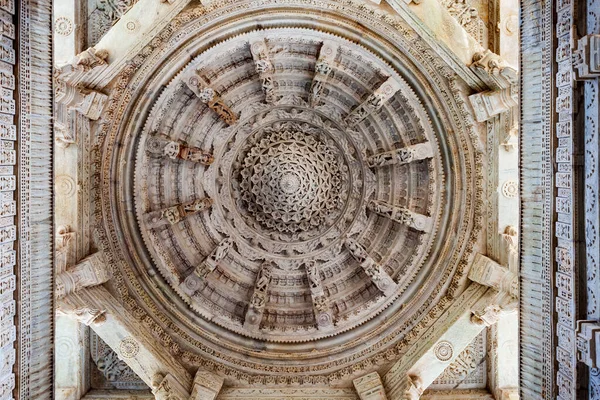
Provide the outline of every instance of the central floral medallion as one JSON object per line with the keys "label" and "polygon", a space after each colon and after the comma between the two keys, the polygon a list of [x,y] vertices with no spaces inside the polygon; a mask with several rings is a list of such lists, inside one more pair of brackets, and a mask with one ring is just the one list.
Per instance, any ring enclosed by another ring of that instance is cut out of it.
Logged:
{"label": "central floral medallion", "polygon": [[241,194],[240,211],[250,225],[255,228],[286,235],[291,239],[306,239],[330,227],[340,215],[348,193],[348,170],[338,148],[327,140],[317,127],[303,126],[301,131],[297,123],[283,122],[271,127],[267,127],[250,139],[239,154],[239,168],[234,169],[234,181]]}

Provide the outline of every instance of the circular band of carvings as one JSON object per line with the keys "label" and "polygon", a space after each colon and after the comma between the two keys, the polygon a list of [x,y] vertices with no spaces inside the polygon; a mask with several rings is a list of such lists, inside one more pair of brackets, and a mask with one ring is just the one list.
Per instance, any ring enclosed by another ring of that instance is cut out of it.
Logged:
{"label": "circular band of carvings", "polygon": [[[99,236],[101,246],[106,249],[108,258],[116,267],[116,287],[123,301],[136,317],[151,325],[161,341],[174,354],[178,354],[187,363],[220,371],[234,379],[258,384],[289,383],[320,384],[347,379],[356,373],[373,365],[389,362],[398,356],[402,349],[417,338],[421,330],[426,328],[424,307],[415,307],[411,318],[395,326],[392,334],[378,339],[369,349],[362,353],[346,352],[344,357],[338,357],[317,370],[313,370],[310,363],[298,366],[265,366],[254,360],[255,356],[242,360],[177,326],[172,326],[172,331],[166,332],[155,322],[154,318],[164,319],[168,313],[163,307],[156,304],[143,294],[145,289],[135,281],[134,275],[122,261],[122,257],[114,252],[118,245],[111,241],[118,236],[110,222],[110,214],[105,218],[104,212],[111,209],[109,204],[104,208],[98,208],[99,222],[109,230],[100,229]],[[386,16],[375,14],[351,3],[330,3],[340,11],[351,14],[354,19],[362,20],[367,27],[377,21],[384,24],[382,29],[388,29],[385,24],[393,24],[393,29],[388,31],[390,35],[396,35],[396,42],[405,44],[405,49],[423,63],[423,69],[438,89],[440,97],[457,104],[455,109],[446,109],[450,120],[456,130],[462,161],[465,182],[471,182],[473,177],[477,187],[465,187],[469,194],[460,203],[466,215],[470,215],[476,201],[481,201],[482,159],[481,154],[471,155],[471,160],[466,160],[472,140],[476,142],[477,133],[473,130],[472,117],[463,99],[457,94],[463,90],[456,80],[445,81],[448,76],[435,75],[443,70],[439,61],[429,64],[431,56],[423,42],[414,41],[407,26]],[[120,116],[131,101],[132,92],[127,86],[135,65],[125,69],[117,81],[116,90],[112,95],[104,117],[110,123],[104,124],[100,137],[110,140],[116,136],[114,121],[123,121]],[[466,266],[460,259],[473,251],[481,225],[481,210],[478,210],[472,230],[455,230],[466,233],[458,238],[457,243],[462,250],[454,252],[449,259],[449,265],[458,265],[458,272],[463,271]],[[166,40],[179,29],[186,27],[187,32],[180,37],[194,33],[187,25],[196,18],[205,20],[210,19],[213,8],[200,11],[194,10],[179,17],[160,40]],[[429,314],[433,318],[441,313],[447,303],[460,290],[460,285],[453,285],[446,296],[441,292],[439,299],[443,299]],[[110,181],[103,181],[103,189],[95,192],[100,196],[100,201],[104,202],[110,198],[109,193]],[[195,347],[198,351],[182,351],[179,344],[183,341]],[[153,49],[145,52],[145,55],[134,58],[134,63],[141,64]],[[102,155],[104,165],[111,157],[111,153]],[[443,282],[432,285],[432,289],[443,287]],[[154,41],[151,46],[162,46],[160,41]],[[142,308],[136,304],[142,301],[146,303]],[[149,309],[152,315],[145,314],[144,308]],[[406,39],[397,33],[406,33]],[[252,377],[243,371],[252,371]],[[124,283],[131,280],[130,288]],[[171,41],[169,45],[176,45],[177,41]],[[229,12],[237,12],[234,6]],[[108,150],[113,146],[109,143]],[[223,362],[231,366],[224,366]]]}
{"label": "circular band of carvings", "polygon": [[519,191],[517,182],[513,180],[507,180],[507,181],[503,183],[502,188],[501,190],[503,195],[507,198],[516,198],[518,195]]}

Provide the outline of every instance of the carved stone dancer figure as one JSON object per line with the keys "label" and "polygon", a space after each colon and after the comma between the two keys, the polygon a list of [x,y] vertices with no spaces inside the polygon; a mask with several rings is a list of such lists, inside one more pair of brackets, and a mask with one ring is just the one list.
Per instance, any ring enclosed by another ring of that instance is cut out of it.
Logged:
{"label": "carved stone dancer figure", "polygon": [[166,209],[162,213],[162,217],[168,221],[169,223],[173,225],[178,223],[190,215],[207,210],[212,206],[212,199],[208,198],[202,198],[204,199],[199,199],[192,202],[174,206]]}
{"label": "carved stone dancer figure", "polygon": [[308,278],[310,291],[312,296],[313,310],[315,316],[315,320],[319,329],[328,329],[333,327],[333,315],[330,309],[327,298],[323,289],[316,262],[311,260],[305,263],[304,265]]}
{"label": "carved stone dancer figure", "polygon": [[161,156],[165,156],[174,160],[178,159],[195,162],[205,165],[210,165],[214,160],[212,154],[199,148],[188,146],[176,141],[169,140],[165,138],[154,136],[148,138],[146,146],[148,153]]}
{"label": "carved stone dancer figure", "polygon": [[395,290],[397,286],[393,280],[367,252],[362,245],[361,245],[355,240],[351,238],[347,238],[345,241],[345,246],[353,257],[358,262],[365,272],[371,279],[375,286],[387,296],[392,294]]}
{"label": "carved stone dancer figure", "polygon": [[264,262],[262,265],[257,277],[254,290],[246,313],[244,325],[245,328],[255,330],[259,328],[263,313],[267,300],[268,288],[271,280],[273,264],[270,262]]}

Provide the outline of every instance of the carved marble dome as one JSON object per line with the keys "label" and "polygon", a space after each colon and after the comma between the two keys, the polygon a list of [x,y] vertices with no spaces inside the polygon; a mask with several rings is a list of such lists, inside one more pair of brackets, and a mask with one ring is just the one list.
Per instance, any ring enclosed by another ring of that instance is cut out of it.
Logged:
{"label": "carved marble dome", "polygon": [[[103,189],[97,193],[99,240],[116,273],[111,285],[126,306],[156,333],[166,347],[190,367],[201,365],[225,375],[227,380],[260,383],[346,384],[355,372],[385,364],[399,355],[464,284],[465,262],[478,238],[480,211],[475,205],[480,194],[481,168],[471,114],[465,104],[466,87],[405,22],[349,2],[325,2],[304,7],[301,1],[289,0],[283,25],[281,9],[274,5],[243,11],[233,3],[218,9],[192,8],[176,18],[162,34],[123,68],[107,108],[108,117],[100,138],[103,160],[99,170]],[[260,10],[260,25],[252,18]],[[309,22],[319,12],[319,22]]]}

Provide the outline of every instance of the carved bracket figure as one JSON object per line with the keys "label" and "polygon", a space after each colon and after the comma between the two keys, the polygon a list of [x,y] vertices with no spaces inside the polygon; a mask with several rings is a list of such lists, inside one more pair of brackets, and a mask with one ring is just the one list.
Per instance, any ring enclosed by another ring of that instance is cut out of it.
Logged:
{"label": "carved bracket figure", "polygon": [[146,145],[147,151],[151,154],[159,156],[165,156],[174,160],[179,159],[199,163],[205,165],[210,165],[214,160],[213,155],[209,152],[196,147],[191,147],[176,141],[170,140],[156,136],[150,136]]}
{"label": "carved bracket figure", "polygon": [[393,280],[383,269],[380,265],[375,262],[366,251],[356,240],[349,238],[345,239],[345,246],[352,256],[358,262],[365,272],[371,279],[377,288],[387,296],[392,294],[395,292],[397,285]]}
{"label": "carved bracket figure", "polygon": [[273,103],[276,98],[273,73],[274,73],[274,68],[269,56],[269,51],[266,43],[264,39],[258,39],[250,42],[250,47],[253,58],[255,62],[255,68],[262,82],[262,88],[265,95],[265,99],[266,103]]}
{"label": "carved bracket figure", "polygon": [[218,115],[220,119],[224,121],[228,125],[232,125],[236,123],[238,119],[237,115],[233,112],[220,96],[216,93],[214,89],[210,88],[203,78],[199,76],[195,71],[182,78],[188,87],[195,93],[197,97]]}
{"label": "carved bracket figure", "polygon": [[[58,77],[55,80],[56,85],[55,90],[55,101],[63,105],[68,109],[77,111],[91,120],[97,120],[99,119],[108,99],[107,95],[87,88],[82,85],[78,85],[74,86]],[[67,127],[63,123],[63,128]]]}
{"label": "carved bracket figure", "polygon": [[344,119],[348,127],[353,127],[359,123],[372,113],[380,109],[384,104],[388,100],[397,92],[400,90],[400,83],[395,78],[390,77],[378,88],[376,89],[374,93],[369,96],[366,101],[351,111],[349,115]]}
{"label": "carved bracket figure", "polygon": [[382,216],[419,231],[426,232],[431,232],[433,223],[431,217],[425,216],[411,211],[405,208],[388,204],[382,201],[373,200],[368,203],[367,208],[372,211]]}
{"label": "carved bracket figure", "polygon": [[211,272],[215,270],[221,260],[223,260],[231,248],[233,243],[232,239],[228,238],[224,238],[217,246],[209,256],[199,265],[193,271],[180,285],[181,290],[191,297],[198,291],[202,283]]}
{"label": "carved bracket figure", "polygon": [[583,362],[591,368],[598,368],[600,365],[600,325],[599,321],[587,320],[577,320],[576,337],[577,357],[578,361]]}
{"label": "carved bracket figure", "polygon": [[249,305],[245,317],[244,328],[252,330],[256,330],[259,329],[267,299],[268,290],[271,280],[271,272],[274,265],[270,262],[263,262],[257,276],[253,293],[250,299]]}
{"label": "carved bracket figure", "polygon": [[76,265],[57,275],[56,280],[56,294],[57,298],[61,298],[78,291],[86,287],[96,286],[107,282],[112,276],[111,272],[108,268],[102,252],[97,252],[81,261]]}
{"label": "carved bracket figure", "polygon": [[304,264],[308,279],[309,286],[312,298],[313,308],[316,322],[319,329],[327,329],[333,327],[333,317],[328,300],[323,289],[319,272],[316,262],[311,260]]}
{"label": "carved bracket figure", "polygon": [[152,388],[152,392],[155,396],[155,400],[188,400],[189,394],[183,385],[176,380],[171,374],[161,375],[163,374],[157,374],[153,377]]}
{"label": "carved bracket figure", "polygon": [[106,50],[97,50],[93,47],[88,49],[77,55],[77,59],[76,64],[77,68],[85,72],[86,72],[98,66],[107,65],[107,62],[109,54]]}
{"label": "carved bracket figure", "polygon": [[359,378],[353,380],[354,386],[361,400],[387,400],[386,393],[382,383],[380,375],[376,372],[371,373],[366,375]]}
{"label": "carved bracket figure", "polygon": [[335,42],[329,41],[324,41],[320,51],[318,59],[315,65],[315,74],[311,85],[309,97],[309,103],[311,107],[316,107],[319,103],[326,83],[333,69],[333,64],[338,51],[338,46]]}
{"label": "carved bracket figure", "polygon": [[592,79],[600,77],[600,34],[591,34],[580,38],[577,42],[577,47],[573,53],[573,68],[576,73],[577,80]]}
{"label": "carved bracket figure", "polygon": [[430,142],[426,142],[415,145],[390,151],[377,154],[370,156],[367,160],[369,167],[380,167],[390,165],[401,165],[420,160],[428,159],[433,157],[433,149]]}
{"label": "carved bracket figure", "polygon": [[219,393],[225,380],[220,376],[206,370],[198,369],[194,379],[192,392],[189,400],[215,400]]}

